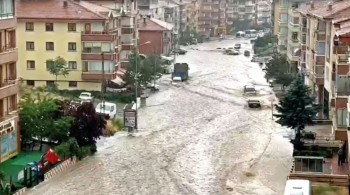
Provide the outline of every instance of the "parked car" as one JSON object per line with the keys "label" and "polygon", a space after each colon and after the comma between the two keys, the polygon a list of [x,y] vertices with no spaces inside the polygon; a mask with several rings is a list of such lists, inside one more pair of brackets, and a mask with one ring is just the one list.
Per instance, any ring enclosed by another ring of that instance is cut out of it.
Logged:
{"label": "parked car", "polygon": [[166,64],[170,65],[172,63],[174,59],[171,57],[165,56],[161,56],[161,60],[163,64]]}
{"label": "parked car", "polygon": [[250,55],[250,51],[246,50],[244,52],[244,56],[249,57]]}
{"label": "parked car", "polygon": [[224,50],[223,54],[228,54],[233,51],[231,49],[227,49],[225,50]]}
{"label": "parked car", "polygon": [[90,92],[82,92],[79,97],[79,98],[83,104],[84,101],[85,102],[93,102],[94,98]]}
{"label": "parked car", "polygon": [[247,103],[249,108],[261,109],[261,102],[258,100],[248,100]]}
{"label": "parked car", "polygon": [[230,54],[229,52],[229,55],[239,55],[241,53],[237,50],[233,50]]}
{"label": "parked car", "polygon": [[244,86],[244,94],[250,94],[255,95],[257,92],[254,86],[251,86],[248,85]]}
{"label": "parked car", "polygon": [[234,49],[241,49],[241,44],[235,44],[234,47]]}
{"label": "parked car", "polygon": [[95,109],[97,113],[104,116],[108,116],[110,119],[114,119],[116,116],[116,109],[117,107],[115,103],[107,102],[102,102],[98,104]]}

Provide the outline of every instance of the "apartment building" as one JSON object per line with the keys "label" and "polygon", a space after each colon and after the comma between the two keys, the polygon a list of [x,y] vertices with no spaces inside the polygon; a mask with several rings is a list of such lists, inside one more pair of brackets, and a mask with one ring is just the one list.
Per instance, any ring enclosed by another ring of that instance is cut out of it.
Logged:
{"label": "apartment building", "polygon": [[16,42],[16,21],[15,0],[8,0],[6,1],[0,1],[0,146],[1,150],[0,159],[0,163],[18,154],[20,147],[20,136],[18,122],[18,109],[17,104],[19,97],[19,93],[17,69],[18,52]]}
{"label": "apartment building", "polygon": [[317,117],[322,118],[327,118],[332,120],[336,139],[347,140],[347,132],[349,125],[349,101],[350,89],[349,70],[350,61],[349,63],[350,27],[350,1],[337,1],[330,3],[327,2],[311,3],[307,9],[300,10],[301,16],[301,28],[306,40],[302,40],[300,44],[301,52],[301,64],[300,68],[312,90],[313,95],[316,97],[316,102],[322,105],[322,110]]}
{"label": "apartment building", "polygon": [[269,1],[258,1],[256,5],[256,24],[258,25],[262,25],[271,24],[271,2]]}
{"label": "apartment building", "polygon": [[161,20],[165,21],[164,20],[165,12],[164,5],[167,3],[163,0],[138,0],[137,2],[140,15],[147,16]]}
{"label": "apartment building", "polygon": [[[22,1],[18,2],[18,34],[17,42],[20,43],[19,53],[20,59],[18,62],[19,66],[19,74],[25,83],[29,86],[49,86],[55,84],[55,76],[49,73],[47,67],[50,59],[54,59],[59,56],[64,58],[70,71],[68,76],[58,76],[57,84],[60,89],[72,89],[101,90],[101,85],[103,77],[102,71],[106,80],[114,80],[118,75],[122,75],[125,71],[120,71],[127,66],[123,61],[128,55],[124,54],[133,51],[135,41],[133,41],[135,24],[132,19],[128,15],[129,12],[126,7],[120,7],[114,11],[106,7],[83,1],[72,1],[48,0],[46,1]],[[45,7],[45,10],[38,10],[37,7]]]}
{"label": "apartment building", "polygon": [[202,0],[200,3],[199,7],[198,20],[198,32],[203,35],[210,36],[216,36],[219,34],[226,33],[227,18],[226,17],[226,0]]}
{"label": "apartment building", "polygon": [[185,2],[185,3],[186,21],[183,26],[183,29],[186,30],[193,30],[197,32],[198,28],[198,24],[199,4],[197,1],[193,0],[194,1]]}
{"label": "apartment building", "polygon": [[228,23],[233,25],[233,21],[246,21],[247,23],[254,24],[256,23],[256,19],[257,15],[256,10],[256,5],[258,1],[259,0],[228,0],[227,3],[227,11],[226,9]]}

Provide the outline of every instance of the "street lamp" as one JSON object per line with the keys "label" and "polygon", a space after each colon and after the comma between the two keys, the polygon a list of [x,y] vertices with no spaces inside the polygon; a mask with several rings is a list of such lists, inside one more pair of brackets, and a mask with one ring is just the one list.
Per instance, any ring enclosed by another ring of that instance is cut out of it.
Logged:
{"label": "street lamp", "polygon": [[273,103],[275,100],[275,95],[274,97],[273,93],[271,93],[268,99],[271,103],[271,109],[272,115],[271,113],[271,118],[273,121],[273,113],[274,107],[273,109],[274,104]]}
{"label": "street lamp", "polygon": [[[135,100],[136,98],[135,105],[136,117],[136,121],[139,121],[137,120],[138,118],[138,78],[140,75],[138,72],[138,62],[139,52],[138,50],[140,46],[146,45],[151,43],[151,41],[147,41],[141,44],[137,45],[137,39],[134,39],[136,43],[135,44],[136,55],[135,64],[135,72],[134,76],[135,82]],[[137,129],[137,124],[135,124],[135,129]]]}

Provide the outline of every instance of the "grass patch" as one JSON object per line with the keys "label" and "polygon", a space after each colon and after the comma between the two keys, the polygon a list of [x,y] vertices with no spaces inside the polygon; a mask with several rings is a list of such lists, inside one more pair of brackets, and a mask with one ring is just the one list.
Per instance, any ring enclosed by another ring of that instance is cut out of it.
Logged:
{"label": "grass patch", "polygon": [[347,195],[348,193],[348,189],[346,187],[342,187],[326,185],[315,185],[317,186],[313,186],[313,194],[316,195]]}

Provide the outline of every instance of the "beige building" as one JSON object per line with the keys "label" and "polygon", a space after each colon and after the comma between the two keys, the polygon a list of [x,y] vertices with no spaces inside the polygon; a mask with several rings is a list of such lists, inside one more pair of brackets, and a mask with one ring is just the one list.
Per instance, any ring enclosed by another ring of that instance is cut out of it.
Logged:
{"label": "beige building", "polygon": [[226,0],[202,0],[199,5],[198,22],[198,32],[203,35],[210,36],[216,36],[219,34],[224,33],[225,35],[226,31],[227,20],[226,17]]}
{"label": "beige building", "polygon": [[347,140],[347,129],[349,126],[349,113],[348,102],[350,94],[350,71],[349,67],[350,23],[350,1],[340,1],[332,3],[311,3],[306,9],[300,9],[301,17],[300,28],[302,33],[300,45],[300,71],[304,74],[306,82],[311,88],[316,100],[323,108],[318,117],[321,119],[331,119],[333,123],[333,129],[335,133],[335,138],[343,140]]}

